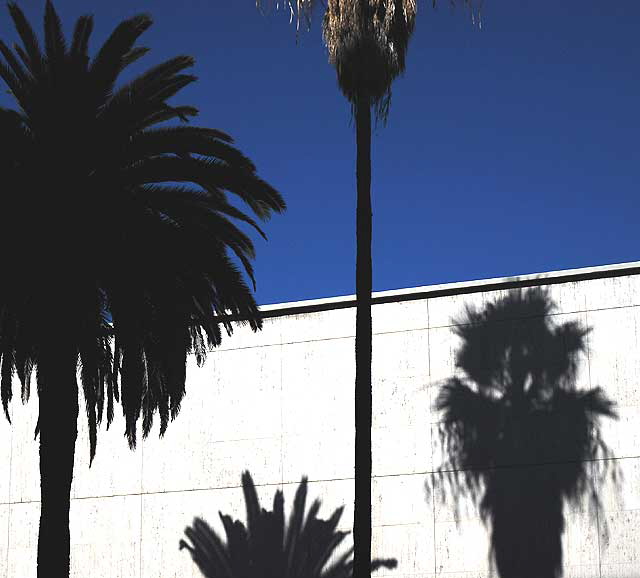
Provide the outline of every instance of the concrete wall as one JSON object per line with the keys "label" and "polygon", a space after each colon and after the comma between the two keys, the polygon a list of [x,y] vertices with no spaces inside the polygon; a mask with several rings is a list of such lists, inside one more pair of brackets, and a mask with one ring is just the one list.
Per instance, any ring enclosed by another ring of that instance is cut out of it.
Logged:
{"label": "concrete wall", "polygon": [[[310,498],[322,497],[324,516],[345,503],[342,527],[350,530],[353,516],[354,310],[349,299],[336,299],[299,308],[296,304],[264,308],[271,315],[260,335],[239,329],[199,368],[190,362],[186,397],[179,417],[171,424],[164,439],[158,440],[156,428],[134,453],[126,447],[123,418],[118,415],[110,431],[99,431],[97,457],[88,469],[88,432],[81,414],[71,506],[72,577],[146,578],[199,576],[187,552],[178,552],[178,541],[195,515],[201,515],[219,529],[218,510],[245,519],[239,474],[246,468],[252,473],[262,500],[270,505],[275,489],[283,487],[287,510],[301,476],[308,474]],[[375,555],[397,557],[400,566],[389,575],[405,578],[416,577],[479,578],[492,575],[488,560],[488,534],[471,503],[463,504],[456,519],[452,506],[424,493],[442,459],[435,433],[439,417],[431,408],[440,383],[454,373],[454,355],[458,342],[450,323],[467,302],[481,306],[505,294],[514,279],[441,286],[380,294],[374,307],[373,538]],[[549,292],[557,305],[556,322],[576,319],[594,329],[589,336],[589,353],[579,376],[579,387],[601,386],[618,403],[620,419],[603,422],[603,434],[624,477],[619,488],[605,487],[601,493],[602,509],[594,516],[584,507],[568,508],[565,538],[565,576],[579,578],[635,578],[640,576],[640,279],[640,264],[618,269],[610,267],[546,275]],[[39,502],[38,445],[33,439],[37,404],[34,398],[27,406],[13,405],[13,427],[0,419],[0,576],[35,577]],[[539,277],[529,276],[519,283],[540,283]]]}

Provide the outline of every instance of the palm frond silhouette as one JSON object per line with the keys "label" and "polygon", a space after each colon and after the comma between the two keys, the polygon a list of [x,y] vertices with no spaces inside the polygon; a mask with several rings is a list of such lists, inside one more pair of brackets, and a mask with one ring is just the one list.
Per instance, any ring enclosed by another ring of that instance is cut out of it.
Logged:
{"label": "palm frond silhouette", "polygon": [[463,340],[455,358],[460,375],[449,379],[442,385],[434,407],[441,412],[440,437],[447,458],[439,470],[442,488],[450,487],[455,497],[467,493],[476,500],[483,518],[491,527],[491,556],[501,578],[556,578],[562,575],[562,535],[565,525],[563,507],[566,502],[576,504],[586,497],[593,508],[599,508],[598,488],[608,474],[615,476],[615,468],[606,459],[610,453],[600,434],[599,421],[601,417],[616,417],[614,405],[599,387],[583,391],[575,386],[580,359],[585,354],[588,329],[573,321],[554,326],[551,315],[556,307],[544,289],[515,290],[481,310],[467,308],[463,317],[457,320],[454,332]]}
{"label": "palm frond silhouette", "polygon": [[5,274],[0,289],[0,393],[7,419],[12,395],[12,376],[16,371],[22,384],[22,400],[29,398],[31,370],[37,366],[42,504],[39,549],[39,575],[60,576],[68,574],[68,511],[79,407],[76,371],[79,362],[89,427],[91,460],[95,453],[98,427],[106,410],[107,428],[113,419],[115,401],[122,403],[129,445],[136,446],[136,424],[141,415],[143,436],[149,434],[155,413],[159,415],[161,436],[178,412],[185,390],[186,355],[193,352],[201,364],[209,347],[220,344],[222,328],[232,332],[231,318],[247,323],[256,331],[262,324],[252,292],[254,244],[241,225],[265,235],[258,223],[286,207],[279,193],[257,176],[254,164],[232,145],[232,138],[222,131],[186,124],[197,109],[169,101],[197,77],[184,72],[195,64],[190,56],[178,56],[155,66],[121,86],[117,84],[121,72],[148,52],[135,42],[153,23],[148,15],[137,15],[120,23],[92,58],[89,53],[93,17],[79,17],[69,43],[51,1],[45,4],[43,47],[19,6],[11,1],[7,8],[21,42],[12,49],[0,40],[0,75],[16,102],[16,109],[0,109],[0,132],[4,150],[0,163],[5,184],[0,205],[0,236]]}
{"label": "palm frond silhouette", "polygon": [[[220,517],[226,534],[225,543],[202,518],[195,518],[192,526],[186,528],[185,533],[188,541],[180,540],[180,549],[186,548],[205,578],[351,578],[353,574],[352,548],[333,559],[335,551],[349,533],[337,529],[344,507],[338,508],[327,521],[317,517],[321,503],[316,498],[305,517],[305,507],[307,495],[307,479],[303,478],[296,492],[289,523],[285,526],[284,501],[282,491],[276,491],[271,512],[261,508],[253,481],[248,471],[241,476],[247,515],[247,525],[220,513]],[[397,563],[394,559],[376,559],[371,562],[371,570],[396,567]]]}

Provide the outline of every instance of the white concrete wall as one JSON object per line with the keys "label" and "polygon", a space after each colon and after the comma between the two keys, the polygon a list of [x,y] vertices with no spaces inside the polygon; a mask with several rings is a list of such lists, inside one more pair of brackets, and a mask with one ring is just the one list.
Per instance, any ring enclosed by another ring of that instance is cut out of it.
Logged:
{"label": "white concrete wall", "polygon": [[[309,496],[322,498],[324,516],[345,503],[342,527],[350,530],[353,518],[354,308],[347,308],[270,318],[260,334],[239,330],[210,356],[204,368],[189,366],[187,394],[180,414],[160,441],[156,430],[132,453],[125,444],[123,420],[119,414],[109,432],[100,431],[95,464],[88,469],[88,434],[81,414],[71,512],[72,577],[143,578],[200,576],[187,552],[177,550],[185,526],[200,514],[219,529],[218,510],[245,519],[240,479],[243,469],[250,469],[263,501],[269,506],[276,488],[284,487],[286,508],[290,506],[297,483],[305,473],[309,478]],[[441,381],[452,375],[457,339],[451,330],[451,318],[460,314],[465,303],[482,305],[505,293],[505,289],[374,305],[373,531],[374,555],[397,557],[400,566],[389,574],[398,578],[444,576],[448,578],[488,578],[488,533],[471,504],[464,505],[457,521],[451,507],[425,494],[425,484],[442,461],[435,433],[439,416],[430,409]],[[640,274],[623,276],[549,285],[550,295],[557,304],[556,322],[577,319],[594,329],[589,337],[589,354],[579,378],[582,387],[601,386],[619,405],[620,419],[604,421],[604,436],[625,478],[618,492],[606,487],[602,493],[603,508],[594,519],[584,507],[568,511],[565,538],[565,576],[579,578],[640,578]],[[13,427],[0,419],[0,577],[35,577],[39,504],[38,445],[33,439],[37,402],[34,398],[26,407],[13,403]]]}

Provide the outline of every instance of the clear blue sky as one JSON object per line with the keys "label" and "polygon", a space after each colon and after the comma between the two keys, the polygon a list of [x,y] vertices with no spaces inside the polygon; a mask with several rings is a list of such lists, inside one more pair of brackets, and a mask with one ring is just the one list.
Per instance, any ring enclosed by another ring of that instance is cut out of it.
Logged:
{"label": "clear blue sky", "polygon": [[[450,8],[446,0],[434,11],[429,0],[418,0],[418,21],[409,52],[406,75],[395,83],[388,126],[377,128],[373,144],[374,290],[378,290],[640,260],[640,33],[640,3],[636,0],[603,1],[547,0],[536,2],[484,0],[483,28],[473,27],[465,10]],[[354,291],[355,233],[355,142],[349,107],[339,92],[322,42],[318,17],[296,46],[295,31],[284,12],[261,16],[252,0],[57,0],[67,31],[79,13],[96,14],[93,48],[121,18],[140,11],[152,13],[156,25],[141,38],[153,51],[142,61],[142,68],[179,53],[196,56],[199,81],[184,91],[178,101],[200,107],[199,124],[226,130],[257,164],[260,174],[283,192],[290,209],[267,225],[269,243],[259,242],[256,269],[260,304],[349,294]],[[44,1],[22,0],[21,4],[40,31]],[[3,6],[0,36],[15,39]]]}

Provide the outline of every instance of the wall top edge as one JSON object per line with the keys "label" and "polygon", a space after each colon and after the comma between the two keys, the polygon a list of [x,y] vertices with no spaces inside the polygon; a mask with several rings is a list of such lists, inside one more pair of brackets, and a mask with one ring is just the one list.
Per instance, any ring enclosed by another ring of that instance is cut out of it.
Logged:
{"label": "wall top edge", "polygon": [[[372,293],[372,304],[398,302],[494,290],[547,285],[593,279],[640,274],[640,261],[623,263],[514,276],[483,279],[376,292]],[[347,295],[327,298],[265,305],[259,307],[263,317],[267,318],[344,308],[356,307],[356,295]]]}

